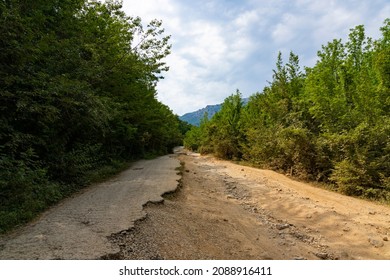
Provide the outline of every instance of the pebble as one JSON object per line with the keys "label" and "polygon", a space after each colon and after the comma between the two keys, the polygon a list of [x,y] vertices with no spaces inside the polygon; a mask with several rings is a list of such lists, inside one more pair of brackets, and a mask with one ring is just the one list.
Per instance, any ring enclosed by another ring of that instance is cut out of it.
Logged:
{"label": "pebble", "polygon": [[277,224],[276,227],[278,230],[282,230],[288,228],[289,228],[290,225],[288,224]]}
{"label": "pebble", "polygon": [[384,246],[384,243],[380,240],[378,240],[370,238],[368,240],[370,244],[376,248],[379,248]]}
{"label": "pebble", "polygon": [[386,235],[384,238],[383,236],[383,241],[388,241],[388,237]]}
{"label": "pebble", "polygon": [[329,258],[329,257],[328,253],[324,252],[318,252],[320,253],[315,253],[315,257],[316,256],[321,259],[325,259],[324,260]]}

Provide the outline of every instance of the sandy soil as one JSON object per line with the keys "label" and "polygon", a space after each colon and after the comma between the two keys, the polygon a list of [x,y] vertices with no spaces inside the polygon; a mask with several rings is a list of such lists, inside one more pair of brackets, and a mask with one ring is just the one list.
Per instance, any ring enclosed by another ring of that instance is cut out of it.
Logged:
{"label": "sandy soil", "polygon": [[144,220],[137,222],[134,228],[111,237],[111,242],[118,244],[121,249],[117,254],[105,257],[116,259],[390,259],[390,207],[342,195],[299,182],[272,171],[246,167],[192,153],[182,153],[179,158],[184,164],[182,186],[175,194],[166,196],[163,204],[149,204],[146,208],[147,215]]}

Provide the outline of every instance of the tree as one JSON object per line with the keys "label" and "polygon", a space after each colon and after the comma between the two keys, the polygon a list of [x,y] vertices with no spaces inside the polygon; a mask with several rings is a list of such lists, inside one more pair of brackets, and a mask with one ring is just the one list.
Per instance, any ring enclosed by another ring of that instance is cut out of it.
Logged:
{"label": "tree", "polygon": [[140,18],[129,17],[121,9],[121,1],[102,2],[78,0],[36,0],[10,0],[0,2],[0,107],[0,201],[0,228],[5,228],[31,217],[52,203],[90,181],[91,175],[101,168],[117,166],[121,162],[145,155],[165,153],[181,141],[178,120],[171,110],[156,99],[156,84],[168,69],[163,60],[170,52],[169,36],[165,36],[161,21],[154,20],[144,28]]}

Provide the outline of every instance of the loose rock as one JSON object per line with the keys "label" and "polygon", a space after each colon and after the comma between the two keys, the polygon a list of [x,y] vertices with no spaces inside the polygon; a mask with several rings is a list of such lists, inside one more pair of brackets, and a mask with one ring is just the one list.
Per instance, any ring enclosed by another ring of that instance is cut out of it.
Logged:
{"label": "loose rock", "polygon": [[380,240],[378,240],[370,238],[368,240],[370,244],[376,248],[379,248],[384,246],[384,243]]}
{"label": "loose rock", "polygon": [[317,252],[319,253],[315,253],[315,257],[316,256],[321,259],[325,260],[329,258],[329,254],[325,252]]}
{"label": "loose rock", "polygon": [[290,227],[290,225],[288,224],[277,224],[276,227],[278,230],[282,230]]}

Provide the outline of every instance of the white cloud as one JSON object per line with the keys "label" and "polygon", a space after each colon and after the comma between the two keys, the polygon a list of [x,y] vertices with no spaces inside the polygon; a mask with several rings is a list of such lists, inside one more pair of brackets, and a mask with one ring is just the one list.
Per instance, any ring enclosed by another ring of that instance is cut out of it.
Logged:
{"label": "white cloud", "polygon": [[238,88],[247,95],[260,91],[270,78],[275,64],[276,54],[280,49],[286,56],[290,50],[298,54],[305,65],[311,66],[315,61],[316,53],[322,45],[335,38],[346,39],[350,29],[359,24],[364,24],[369,35],[379,36],[379,27],[390,13],[390,4],[385,0],[360,1],[348,0],[315,1],[311,0],[266,0],[262,1],[252,0],[233,1],[225,0],[204,0],[200,1],[180,0],[152,0],[136,1],[124,0],[124,8],[127,14],[140,16],[145,23],[156,18],[162,20],[167,35],[172,35],[171,43],[173,44],[172,53],[166,60],[171,69],[158,86],[158,98],[179,115],[196,110],[209,104],[219,103]]}
{"label": "white cloud", "polygon": [[251,11],[246,11],[240,14],[239,15],[234,21],[234,24],[240,29],[247,29],[251,27],[259,21],[259,15],[257,11],[255,10],[249,10]]}
{"label": "white cloud", "polygon": [[223,36],[222,30],[219,26],[215,24],[210,22],[198,21],[194,21],[189,25],[189,29],[193,31],[186,35],[186,38],[192,42],[180,52],[185,55],[190,54],[197,62],[204,67],[211,67],[216,64],[222,62],[225,54],[227,50],[227,46],[225,40]]}
{"label": "white cloud", "polygon": [[297,17],[291,14],[284,14],[282,18],[282,21],[277,24],[273,32],[272,33],[272,37],[277,44],[282,44],[287,43],[292,40],[295,36],[295,34],[298,30],[296,28],[300,26],[297,24],[299,21]]}

